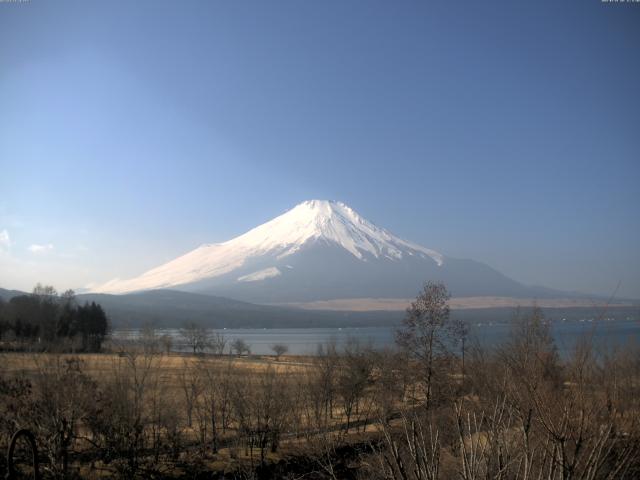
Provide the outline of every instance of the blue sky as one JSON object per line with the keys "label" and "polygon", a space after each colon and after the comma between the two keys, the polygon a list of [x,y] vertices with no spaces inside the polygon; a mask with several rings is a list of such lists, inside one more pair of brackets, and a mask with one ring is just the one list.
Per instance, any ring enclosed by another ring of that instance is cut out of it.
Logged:
{"label": "blue sky", "polygon": [[0,3],[0,287],[30,289],[38,280],[64,288],[132,276],[204,243],[229,239],[309,198],[342,200],[371,220],[403,237],[450,255],[484,261],[523,283],[608,294],[621,282],[619,294],[640,298],[640,4],[607,4],[596,0],[513,2],[235,1],[77,2],[33,0],[22,3]]}

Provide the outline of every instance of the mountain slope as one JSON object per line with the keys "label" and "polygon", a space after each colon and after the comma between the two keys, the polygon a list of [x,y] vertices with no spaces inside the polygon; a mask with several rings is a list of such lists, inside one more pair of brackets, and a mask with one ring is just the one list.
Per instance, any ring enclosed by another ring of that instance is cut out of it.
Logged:
{"label": "mountain slope", "polygon": [[482,263],[446,257],[438,252],[404,240],[366,220],[345,204],[338,202],[311,200],[302,203],[280,216],[227,242],[203,245],[176,259],[129,280],[114,280],[94,289],[93,292],[122,293],[169,288],[225,296],[253,302],[270,303],[295,302],[360,297],[410,298],[415,295],[425,280],[443,280],[455,296],[519,296],[538,295],[539,291],[528,288]]}
{"label": "mountain slope", "polygon": [[[436,264],[442,264],[442,256],[436,252],[402,240],[362,218],[348,206],[338,202],[312,200],[302,203],[280,216],[242,235],[224,243],[204,245],[174,260],[130,280],[114,280],[93,290],[112,293],[122,293],[147,289],[175,287],[222,276],[251,264],[256,264],[255,260],[264,257],[278,261],[294,255],[307,246],[316,242],[322,242],[338,246],[360,261],[368,257],[379,258],[399,259],[408,254],[432,259]],[[270,267],[234,277],[240,282],[260,280],[281,275],[282,268]]]}
{"label": "mountain slope", "polygon": [[386,325],[402,319],[403,312],[354,312],[332,311],[308,311],[291,308],[252,304],[221,297],[171,290],[153,290],[122,295],[100,294],[83,294],[76,296],[79,303],[95,301],[104,307],[113,328],[127,328],[151,325],[158,327],[181,327],[185,322],[194,321],[206,327],[219,328],[265,328],[328,327]]}
{"label": "mountain slope", "polygon": [[0,288],[0,298],[4,301],[8,301],[13,297],[26,294],[27,293],[15,290],[11,290]]}

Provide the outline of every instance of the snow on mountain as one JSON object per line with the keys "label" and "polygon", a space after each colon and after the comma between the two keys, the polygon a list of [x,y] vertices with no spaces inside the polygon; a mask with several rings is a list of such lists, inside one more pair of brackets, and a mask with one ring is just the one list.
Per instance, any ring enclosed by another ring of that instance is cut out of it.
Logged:
{"label": "snow on mountain", "polygon": [[281,271],[276,267],[270,267],[256,272],[238,277],[238,282],[248,282],[264,280],[268,278],[272,278],[281,275]]}
{"label": "snow on mountain", "polygon": [[[221,243],[203,245],[178,258],[129,280],[116,279],[91,290],[95,292],[122,293],[153,289],[172,288],[222,277],[237,270],[242,274],[234,277],[236,282],[255,282],[280,276],[283,272],[274,264],[300,252],[311,245],[320,243],[340,248],[359,261],[384,260],[399,261],[414,257],[431,262],[436,266],[442,266],[445,260],[440,253],[401,239],[368,221],[344,203],[320,200],[311,200],[301,203],[285,213],[231,240]],[[241,269],[248,264],[271,263],[256,271],[246,273]]]}
{"label": "snow on mountain", "polygon": [[101,286],[92,288],[93,292],[124,293],[160,289],[170,289],[221,296],[256,303],[290,303],[359,298],[413,298],[426,280],[444,281],[453,296],[547,297],[553,293],[526,287],[480,262],[443,256],[437,252],[399,238],[363,218],[347,205],[339,202],[312,200],[302,203],[272,220],[226,242],[203,245],[180,257],[129,280],[116,279]]}
{"label": "snow on mountain", "polygon": [[366,252],[376,257],[401,258],[404,253],[426,255],[434,259],[438,265],[442,263],[442,255],[436,252],[400,239],[384,229],[378,227],[363,218],[344,203],[318,200],[312,200],[301,203],[289,211],[273,220],[251,230],[245,234],[221,245],[231,244],[235,247],[252,249],[259,254],[269,251],[278,250],[280,259],[299,250],[308,240],[320,238],[338,244],[359,259],[363,259]]}

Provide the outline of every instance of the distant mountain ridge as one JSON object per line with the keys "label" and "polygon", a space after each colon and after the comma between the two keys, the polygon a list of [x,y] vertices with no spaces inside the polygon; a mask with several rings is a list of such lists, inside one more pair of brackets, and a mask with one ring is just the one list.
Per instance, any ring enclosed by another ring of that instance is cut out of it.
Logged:
{"label": "distant mountain ridge", "polygon": [[113,325],[118,328],[127,327],[138,327],[142,325],[153,325],[157,327],[179,327],[188,321],[194,321],[204,326],[215,328],[271,328],[326,327],[385,325],[399,321],[404,312],[355,312],[315,311],[311,312],[293,308],[251,304],[226,298],[172,290],[154,290],[122,295],[98,294],[81,294],[77,296],[79,302],[94,301],[104,307]]}
{"label": "distant mountain ridge", "polygon": [[[341,310],[311,310],[252,304],[225,298],[172,290],[153,290],[123,295],[99,294],[79,294],[76,299],[80,303],[95,301],[104,308],[113,328],[133,328],[150,325],[160,328],[178,328],[190,320],[211,328],[313,328],[391,326],[399,324],[405,314],[403,310],[355,311],[348,308]],[[453,309],[451,313],[461,320],[472,322],[508,322],[513,318],[514,307],[481,308]],[[566,308],[542,307],[547,318],[558,320],[562,319],[575,320],[586,318],[598,318],[604,311],[602,307],[580,307]],[[639,318],[637,306],[613,306],[606,309],[606,314],[623,320],[628,317]],[[0,288],[0,298],[7,302],[12,296],[25,295],[29,293]],[[522,307],[526,311],[531,307]]]}
{"label": "distant mountain ridge", "polygon": [[454,297],[493,297],[542,298],[567,297],[566,293],[542,287],[525,286],[481,262],[449,257],[433,250],[402,239],[365,219],[344,203],[311,199],[275,218],[227,242],[203,245],[188,253],[132,279],[116,279],[91,289],[93,293],[128,293],[159,289],[170,289],[228,297],[255,303],[291,303],[353,298],[413,298],[424,282],[430,280],[443,281]]}
{"label": "distant mountain ridge", "polygon": [[4,301],[8,301],[12,298],[16,296],[23,295],[26,293],[21,291],[16,290],[12,290],[1,288],[0,289],[0,298]]}

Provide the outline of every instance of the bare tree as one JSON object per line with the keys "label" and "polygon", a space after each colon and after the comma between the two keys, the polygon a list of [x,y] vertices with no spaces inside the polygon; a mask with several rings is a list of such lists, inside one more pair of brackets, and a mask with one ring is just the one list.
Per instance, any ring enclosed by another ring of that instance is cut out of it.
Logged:
{"label": "bare tree", "polygon": [[273,344],[275,345],[271,345],[271,349],[274,353],[276,356],[276,360],[279,360],[281,356],[288,352],[289,349],[287,345],[283,344]]}
{"label": "bare tree", "polygon": [[150,324],[146,324],[141,328],[140,335],[140,342],[144,351],[148,353],[158,353],[160,348],[160,340],[156,330],[154,326]]}
{"label": "bare tree", "polygon": [[373,363],[373,358],[370,354],[368,349],[363,348],[357,340],[349,338],[342,357],[342,363],[337,373],[337,381],[336,388],[338,395],[341,400],[343,412],[346,418],[346,422],[344,427],[347,434],[351,426],[351,422],[354,416],[358,416],[360,412],[360,404],[365,394],[365,390],[370,383],[370,379]]}
{"label": "bare tree", "polygon": [[408,480],[438,480],[440,473],[441,462],[440,458],[441,448],[441,441],[438,429],[430,422],[426,422],[424,418],[420,418],[415,411],[402,411],[400,427],[396,433],[387,422],[380,425],[383,442],[383,450],[378,454],[379,464],[379,471],[384,479],[393,480],[397,479]]}
{"label": "bare tree", "polygon": [[172,336],[167,334],[163,334],[159,339],[159,341],[162,346],[163,351],[168,355],[170,354],[172,349],[173,343],[173,338]]}
{"label": "bare tree", "polygon": [[260,463],[264,465],[267,449],[270,445],[271,452],[276,452],[279,445],[280,437],[286,428],[291,402],[291,397],[286,375],[277,373],[270,365],[265,371],[257,373],[257,379],[253,382],[245,377],[236,378],[232,390],[232,403],[240,431],[246,443],[246,451],[253,458],[253,448],[258,447],[260,455]]}
{"label": "bare tree", "polygon": [[89,414],[92,402],[92,394],[95,390],[97,384],[83,372],[84,362],[77,357],[65,358],[58,355],[44,358],[34,357],[37,370],[33,378],[34,395],[28,412],[29,422],[37,435],[42,449],[47,456],[49,461],[44,469],[54,478],[67,478],[71,473],[68,468],[68,458],[80,436],[81,422],[86,420]]}
{"label": "bare tree", "polygon": [[134,478],[148,465],[147,461],[155,462],[153,458],[146,457],[144,453],[153,442],[149,442],[149,426],[153,422],[154,408],[149,408],[150,404],[159,405],[160,394],[158,393],[160,365],[161,357],[148,353],[140,354],[134,350],[130,350],[113,359],[111,376],[100,389],[95,398],[92,414],[87,417],[87,428],[91,435],[89,440],[102,451],[103,458],[112,459],[112,466],[122,478]]}
{"label": "bare tree", "polygon": [[410,372],[407,363],[407,355],[402,351],[395,351],[389,348],[381,350],[372,351],[373,360],[372,373],[373,380],[372,393],[377,411],[375,415],[379,420],[380,424],[388,422],[396,410],[396,407],[404,402],[407,388],[410,381]]}
{"label": "bare tree", "polygon": [[192,349],[193,354],[202,353],[209,346],[210,338],[208,330],[195,322],[186,322],[181,329],[180,333],[184,341],[190,349]]}
{"label": "bare tree", "polygon": [[[214,453],[217,453],[220,433],[224,433],[227,425],[227,418],[229,409],[230,395],[230,388],[229,376],[231,369],[231,356],[225,365],[220,365],[218,361],[213,362],[209,359],[202,358],[195,366],[198,370],[198,376],[201,382],[200,397],[202,420],[209,424],[211,429],[211,448]],[[201,436],[203,443],[207,439]]]}
{"label": "bare tree", "polygon": [[248,344],[242,339],[240,338],[236,338],[231,344],[231,349],[236,352],[236,353],[239,357],[245,353],[250,354],[250,348]]}
{"label": "bare tree", "polygon": [[448,303],[450,296],[443,283],[427,282],[421,292],[407,310],[403,323],[403,328],[396,332],[396,342],[410,354],[419,364],[420,378],[424,392],[424,404],[427,409],[431,406],[434,392],[434,384],[444,379],[442,375],[438,376],[438,367],[448,363],[442,361],[452,357],[452,347],[458,340],[463,330],[458,322],[450,318],[450,309]]}
{"label": "bare tree", "polygon": [[318,344],[317,353],[314,360],[317,368],[315,377],[318,400],[323,403],[325,422],[332,418],[336,391],[336,373],[338,368],[339,358],[335,340],[333,338],[324,344]]}
{"label": "bare tree", "polygon": [[185,409],[187,420],[187,425],[192,428],[193,422],[193,415],[194,407],[200,394],[201,388],[200,370],[193,368],[193,366],[189,359],[184,359],[182,368],[178,377],[179,385],[183,393]]}
{"label": "bare tree", "polygon": [[219,332],[215,332],[209,336],[209,347],[214,355],[223,355],[227,342],[226,338],[221,334]]}

